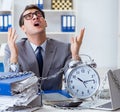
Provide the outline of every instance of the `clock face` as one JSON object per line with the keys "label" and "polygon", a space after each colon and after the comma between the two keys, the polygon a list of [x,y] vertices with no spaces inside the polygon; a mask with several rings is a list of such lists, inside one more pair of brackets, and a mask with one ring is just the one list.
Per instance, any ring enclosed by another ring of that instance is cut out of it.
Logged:
{"label": "clock face", "polygon": [[82,99],[90,97],[96,92],[99,87],[100,80],[98,75],[96,71],[92,68],[89,66],[80,66],[76,67],[70,71],[66,81],[67,81],[67,88],[69,92],[70,92],[72,96]]}

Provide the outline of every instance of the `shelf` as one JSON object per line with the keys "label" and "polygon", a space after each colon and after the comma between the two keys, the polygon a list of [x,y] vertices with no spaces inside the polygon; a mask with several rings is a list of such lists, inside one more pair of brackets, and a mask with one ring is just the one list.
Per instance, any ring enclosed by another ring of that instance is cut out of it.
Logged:
{"label": "shelf", "polygon": [[[9,0],[7,3],[7,0],[0,0],[1,7],[0,8],[0,44],[2,42],[6,42],[4,41],[8,39],[4,39],[7,38],[8,28],[12,26],[11,25],[13,26],[14,20],[14,16],[13,18],[14,14],[14,0]],[[4,37],[3,41],[1,38],[3,38]]]}
{"label": "shelf", "polygon": [[[0,32],[0,34],[5,35],[9,34],[7,33],[9,32]],[[1,37],[1,36],[0,35],[0,37]]]}
{"label": "shelf", "polygon": [[74,32],[47,32],[48,35],[53,35],[51,34],[56,35],[54,34],[60,35],[64,35],[65,34],[66,35],[71,34],[71,35],[76,33]]}
{"label": "shelf", "polygon": [[[76,21],[75,22],[75,32],[62,32],[61,23],[61,16],[64,15],[75,15],[76,17],[77,20],[77,18],[76,13],[77,15],[76,6],[76,0],[73,0],[73,7],[71,11],[71,9],[67,10],[61,10],[51,9],[51,0],[43,0],[43,10],[45,13],[45,18],[47,22],[47,26],[48,25],[46,29],[47,36],[48,34],[51,37],[59,38],[63,37],[66,38],[64,37],[68,38],[72,35],[76,34]],[[16,17],[16,12],[17,11],[23,8],[23,6],[17,6],[15,7],[15,5],[17,5],[13,2],[16,0],[10,0],[12,1],[12,5],[11,10],[8,11],[11,13],[12,17],[12,26],[16,28],[16,30],[20,30],[17,28],[20,28],[15,26],[18,26],[14,24],[16,24],[16,18],[15,19],[15,22],[14,19],[15,16]],[[0,32],[0,43],[5,42],[7,42],[7,33],[9,32]],[[38,0],[29,0],[29,4],[32,4],[34,2],[36,5]],[[2,13],[5,11],[1,10],[0,13]],[[27,1],[25,1],[25,4],[27,4]],[[7,10],[4,12],[8,12]],[[20,7],[18,8],[17,9],[16,7]],[[15,9],[16,8],[16,9],[14,11],[14,7]]]}
{"label": "shelf", "polygon": [[77,11],[73,10],[57,10],[47,9],[43,9],[44,12],[54,12],[52,13],[58,12],[56,13],[60,12],[58,13],[63,12],[74,12],[75,13]]}
{"label": "shelf", "polygon": [[0,10],[0,14],[11,14],[11,11],[9,10]]}

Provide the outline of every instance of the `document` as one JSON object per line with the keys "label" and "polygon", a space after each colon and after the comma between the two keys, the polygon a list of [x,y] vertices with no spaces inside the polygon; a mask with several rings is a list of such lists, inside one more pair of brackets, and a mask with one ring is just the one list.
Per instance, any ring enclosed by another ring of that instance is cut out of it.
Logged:
{"label": "document", "polygon": [[[16,110],[27,108],[32,108],[32,106],[37,107],[39,104],[39,107],[42,106],[41,101],[42,100],[40,96],[39,98],[38,91],[38,79],[33,72],[22,72],[18,73],[10,72],[9,73],[1,72],[0,75],[0,111],[4,111],[8,109],[12,109],[14,112],[14,108]],[[30,105],[32,101],[33,102],[35,102],[31,104],[33,105]]]}

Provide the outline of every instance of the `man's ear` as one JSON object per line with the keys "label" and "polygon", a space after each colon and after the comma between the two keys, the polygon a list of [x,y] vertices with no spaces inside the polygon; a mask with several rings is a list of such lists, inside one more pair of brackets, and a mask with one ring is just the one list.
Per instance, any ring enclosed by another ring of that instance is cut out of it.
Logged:
{"label": "man's ear", "polygon": [[44,18],[45,23],[45,27],[47,27],[47,22]]}
{"label": "man's ear", "polygon": [[45,24],[46,22],[45,27],[47,27],[47,23],[45,19]]}
{"label": "man's ear", "polygon": [[25,33],[26,31],[24,25],[22,25],[21,28]]}

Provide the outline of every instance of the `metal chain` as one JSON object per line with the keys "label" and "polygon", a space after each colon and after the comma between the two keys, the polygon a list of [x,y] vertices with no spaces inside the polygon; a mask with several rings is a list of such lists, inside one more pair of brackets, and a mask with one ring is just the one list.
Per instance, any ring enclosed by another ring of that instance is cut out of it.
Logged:
{"label": "metal chain", "polygon": [[101,88],[99,89],[97,95],[96,93],[95,99],[102,99],[100,97],[102,93],[105,88],[105,84],[106,84],[108,76],[107,78],[107,74],[105,74],[105,76],[101,84]]}
{"label": "metal chain", "polygon": [[29,72],[25,71],[24,72],[20,72],[18,73],[14,72],[10,72],[3,75],[0,75],[0,80],[9,79],[13,78],[18,77],[24,76],[29,74],[33,75],[32,74],[34,75],[34,73],[30,71]]}
{"label": "metal chain", "polygon": [[[87,65],[88,65],[92,67],[96,67],[96,63],[95,63],[93,59],[92,61],[92,58],[88,55],[84,54],[80,54],[80,56],[88,57],[89,59],[89,61],[83,61],[83,59],[81,63],[81,61],[78,61],[78,62],[73,65],[75,66],[77,66],[80,65],[78,66],[82,65],[80,66]],[[51,76],[45,77],[40,77],[37,79],[42,80],[47,80],[57,77],[59,74],[60,76],[60,73],[64,72],[66,68],[68,65],[65,65],[65,67],[61,68],[58,72]],[[73,59],[69,60],[72,61],[72,60]]]}
{"label": "metal chain", "polygon": [[[106,74],[104,79],[103,79],[101,88],[98,92],[96,96],[96,99],[102,99],[100,98],[102,93],[105,89],[105,85],[107,81],[108,77],[107,74]],[[111,75],[113,81],[119,90],[120,90],[120,82],[117,77],[115,73],[114,75],[113,71]]]}

